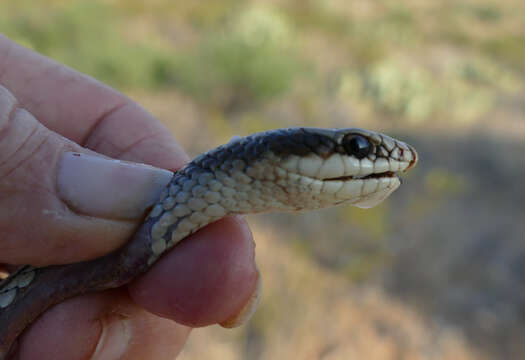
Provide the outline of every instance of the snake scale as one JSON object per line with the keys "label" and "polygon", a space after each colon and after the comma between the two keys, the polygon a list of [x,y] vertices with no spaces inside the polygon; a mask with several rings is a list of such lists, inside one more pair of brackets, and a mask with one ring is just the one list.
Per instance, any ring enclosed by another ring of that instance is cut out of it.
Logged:
{"label": "snake scale", "polygon": [[374,206],[389,196],[401,184],[397,173],[412,168],[417,163],[417,153],[410,145],[383,134],[361,129],[288,128],[268,131],[233,139],[228,143],[202,154],[175,173],[144,221],[130,241],[121,248],[103,257],[84,262],[39,268],[24,266],[0,283],[0,360],[6,359],[18,336],[49,307],[75,295],[122,286],[147,270],[167,250],[198,229],[227,215],[276,211],[294,211],[315,209],[342,204],[349,204],[365,208]]}

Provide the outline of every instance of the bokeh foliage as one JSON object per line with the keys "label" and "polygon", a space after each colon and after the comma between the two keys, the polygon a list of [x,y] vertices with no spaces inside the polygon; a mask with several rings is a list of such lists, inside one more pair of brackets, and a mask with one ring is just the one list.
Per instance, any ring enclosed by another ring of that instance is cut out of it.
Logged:
{"label": "bokeh foliage", "polygon": [[52,58],[114,86],[123,87],[159,87],[166,83],[164,74],[169,66],[170,58],[168,52],[159,47],[155,47],[146,42],[135,42],[127,40],[119,30],[123,25],[122,14],[110,5],[95,1],[64,2],[28,2],[24,0],[6,5],[7,11],[0,12],[0,27],[14,40]]}
{"label": "bokeh foliage", "polygon": [[[57,1],[33,2],[24,0],[2,4],[0,26],[8,36],[42,53],[122,89],[138,88],[155,89],[173,88],[185,93],[202,105],[230,113],[285,98],[298,107],[320,97],[336,98],[349,105],[359,118],[419,122],[438,121],[443,122],[475,122],[494,111],[501,99],[512,98],[519,94],[524,82],[524,36],[518,11],[490,2],[463,1],[459,3],[448,1],[432,4],[422,4],[382,0],[368,2],[358,1],[348,6],[344,1],[283,1],[270,6],[263,2],[220,1],[187,3],[156,1],[147,4],[137,1]],[[304,117],[319,115],[304,113]]]}
{"label": "bokeh foliage", "polygon": [[175,84],[195,98],[210,104],[218,105],[227,110],[257,104],[269,98],[277,96],[290,89],[295,75],[299,72],[300,63],[293,53],[292,44],[293,35],[289,26],[278,12],[264,7],[247,9],[231,20],[218,32],[207,35],[200,44],[186,53],[177,57],[172,76]]}
{"label": "bokeh foliage", "polygon": [[133,39],[125,33],[134,23],[126,18],[122,8],[127,6],[125,2],[115,3],[96,1],[79,1],[68,3],[31,3],[32,12],[26,10],[31,6],[23,4],[10,4],[0,17],[0,27],[16,41],[118,88],[139,88],[158,89],[174,87],[207,104],[228,108],[258,103],[289,90],[300,67],[300,62],[293,52],[292,30],[279,13],[267,7],[249,8],[225,19],[225,25],[219,29],[208,29],[207,22],[202,19],[194,22],[202,40],[181,50],[154,31],[146,30],[141,39]]}

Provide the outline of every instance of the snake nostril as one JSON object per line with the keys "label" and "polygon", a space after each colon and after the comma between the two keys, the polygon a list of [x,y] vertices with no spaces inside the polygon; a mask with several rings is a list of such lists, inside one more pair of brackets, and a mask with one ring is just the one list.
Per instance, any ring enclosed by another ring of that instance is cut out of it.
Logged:
{"label": "snake nostril", "polygon": [[412,146],[408,145],[409,148],[412,155],[412,160],[411,160],[409,165],[406,170],[407,170],[414,167],[417,164],[419,157],[416,151]]}

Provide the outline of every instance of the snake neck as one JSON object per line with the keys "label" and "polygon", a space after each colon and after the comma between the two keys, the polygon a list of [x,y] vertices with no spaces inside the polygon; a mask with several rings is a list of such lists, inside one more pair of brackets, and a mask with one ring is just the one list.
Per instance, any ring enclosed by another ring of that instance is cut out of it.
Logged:
{"label": "snake neck", "polygon": [[294,188],[289,185],[283,170],[271,163],[271,159],[266,159],[247,165],[243,160],[237,159],[222,161],[220,168],[210,168],[210,162],[216,160],[216,155],[207,153],[197,158],[182,169],[176,172],[168,185],[161,194],[159,199],[150,212],[145,223],[150,232],[151,244],[151,255],[148,261],[148,265],[156,261],[158,257],[181,240],[208,224],[230,214],[258,213],[273,210],[296,210],[295,206],[288,204],[291,192],[300,192],[306,190],[299,187]]}
{"label": "snake neck", "polygon": [[162,193],[158,201],[149,213],[144,226],[149,233],[151,250],[151,254],[147,262],[149,266],[154,262],[167,250],[189,235],[195,232],[206,225],[219,219],[232,212],[234,195],[235,190],[226,186],[211,173],[204,170],[196,172],[194,165],[190,163],[186,167],[175,173],[169,184]]}

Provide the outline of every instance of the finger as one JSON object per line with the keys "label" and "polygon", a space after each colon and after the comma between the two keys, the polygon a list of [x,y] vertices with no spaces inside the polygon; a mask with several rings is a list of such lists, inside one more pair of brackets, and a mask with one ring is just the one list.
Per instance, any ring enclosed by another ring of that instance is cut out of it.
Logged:
{"label": "finger", "polygon": [[[154,168],[107,160],[55,133],[42,126],[31,114],[19,107],[14,97],[4,88],[0,86],[0,181],[0,263],[29,263],[36,265],[77,261],[96,257],[116,248],[126,241],[143,215],[145,208],[157,199],[158,193],[171,177],[169,172]],[[72,150],[84,156],[66,156]]]}
{"label": "finger", "polygon": [[102,114],[107,114],[123,105],[126,101],[125,97],[107,86],[102,85],[89,77],[57,63],[52,60],[12,42],[4,36],[0,36],[0,82],[11,91],[19,100],[22,106],[39,118],[42,123],[47,127],[78,143],[82,143],[85,137],[90,131]]}
{"label": "finger", "polygon": [[200,326],[221,322],[228,322],[242,314],[245,321],[254,308],[252,299],[257,296],[259,275],[254,263],[254,245],[244,220],[237,218],[227,218],[203,229],[177,246],[176,250],[167,255],[156,264],[152,270],[129,286],[132,301],[122,289],[78,297],[57,305],[47,312],[21,337],[18,348],[21,359],[92,359],[122,358],[131,359],[172,359],[180,350],[189,332],[189,328],[151,314],[151,312],[193,326]]}
{"label": "finger", "polygon": [[0,83],[10,90],[18,100],[21,108],[28,110],[46,127],[79,144],[111,157],[146,163],[159,167],[173,170],[178,168],[189,159],[174,140],[171,134],[162,124],[134,102],[111,88],[91,78],[21,46],[0,35]]}
{"label": "finger", "polygon": [[194,327],[224,322],[234,325],[236,316],[240,314],[247,320],[256,304],[252,298],[257,296],[259,276],[254,260],[254,252],[255,246],[249,228],[242,218],[228,217],[204,228],[183,241],[156,263],[152,269],[129,286],[131,295],[134,301],[152,313],[175,320],[180,323]]}
{"label": "finger", "polygon": [[71,299],[48,311],[19,339],[18,354],[20,360],[39,359],[67,360],[74,359],[89,359],[93,360],[114,359],[143,360],[141,359],[172,360],[179,353],[191,329],[146,312],[133,303],[124,290],[112,290],[101,293]]}

